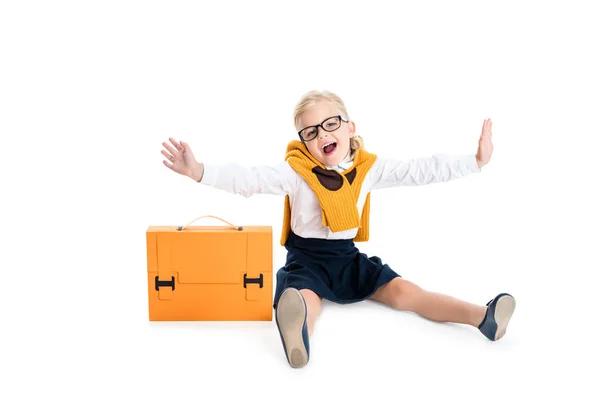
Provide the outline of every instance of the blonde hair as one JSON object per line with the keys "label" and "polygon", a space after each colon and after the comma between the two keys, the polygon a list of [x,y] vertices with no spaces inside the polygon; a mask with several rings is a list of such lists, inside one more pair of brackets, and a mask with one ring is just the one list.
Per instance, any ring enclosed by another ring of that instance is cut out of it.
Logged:
{"label": "blonde hair", "polygon": [[[294,108],[294,125],[298,131],[299,129],[299,123],[300,117],[306,110],[308,108],[320,100],[325,100],[335,105],[340,111],[345,120],[349,120],[348,114],[344,103],[340,97],[333,93],[326,90],[322,91],[312,90],[303,95]],[[350,147],[353,151],[364,148],[363,138],[355,134],[354,137],[350,138]]]}

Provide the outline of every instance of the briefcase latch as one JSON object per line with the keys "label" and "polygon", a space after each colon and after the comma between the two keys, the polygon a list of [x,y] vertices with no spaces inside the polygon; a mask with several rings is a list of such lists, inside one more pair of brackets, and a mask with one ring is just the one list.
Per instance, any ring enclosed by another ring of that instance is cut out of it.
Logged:
{"label": "briefcase latch", "polygon": [[174,291],[175,287],[175,279],[173,275],[171,279],[172,280],[165,281],[161,281],[157,275],[155,278],[155,290],[159,292],[159,287],[171,287],[172,291]]}
{"label": "briefcase latch", "polygon": [[261,274],[260,273],[259,278],[248,278],[246,273],[245,275],[244,273],[244,288],[247,288],[247,284],[259,284],[259,288],[263,288],[263,274]]}

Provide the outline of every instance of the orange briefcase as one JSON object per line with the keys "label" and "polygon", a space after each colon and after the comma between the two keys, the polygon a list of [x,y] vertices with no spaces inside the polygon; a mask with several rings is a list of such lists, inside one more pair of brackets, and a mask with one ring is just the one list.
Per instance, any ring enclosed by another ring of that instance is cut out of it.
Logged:
{"label": "orange briefcase", "polygon": [[[272,320],[272,256],[272,228],[268,226],[236,226],[217,217],[206,216],[195,219],[185,226],[150,226],[146,231],[147,247],[149,314],[150,321],[253,320]],[[189,226],[192,222],[205,217],[218,218],[228,226]]]}

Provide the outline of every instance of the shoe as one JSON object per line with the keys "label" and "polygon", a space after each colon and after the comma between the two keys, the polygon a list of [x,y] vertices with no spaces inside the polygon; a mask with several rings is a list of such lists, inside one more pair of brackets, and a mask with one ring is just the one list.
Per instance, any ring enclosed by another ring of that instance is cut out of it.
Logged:
{"label": "shoe", "polygon": [[294,368],[300,368],[306,365],[309,359],[309,339],[306,321],[307,319],[307,307],[302,295],[296,288],[288,288],[283,291],[278,302],[276,310],[276,321],[287,359],[290,365]]}
{"label": "shoe", "polygon": [[478,328],[482,334],[490,340],[494,341],[498,340],[504,336],[509,321],[514,311],[516,304],[515,300],[509,293],[501,293],[487,303],[487,308],[485,316]]}

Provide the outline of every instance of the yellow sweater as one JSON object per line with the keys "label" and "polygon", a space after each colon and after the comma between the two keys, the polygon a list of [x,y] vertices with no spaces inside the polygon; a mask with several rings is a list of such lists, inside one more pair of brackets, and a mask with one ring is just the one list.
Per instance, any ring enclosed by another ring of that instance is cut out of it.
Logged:
{"label": "yellow sweater", "polygon": [[[367,241],[369,237],[369,226],[370,192],[367,195],[360,221],[357,204],[362,184],[367,173],[376,160],[376,156],[362,149],[356,151],[352,166],[341,173],[333,170],[327,170],[324,165],[314,158],[303,143],[298,140],[293,140],[288,145],[285,159],[295,171],[304,178],[316,195],[321,206],[323,226],[329,226],[332,232],[336,232],[355,228],[359,228],[354,241]],[[288,194],[285,198],[283,227],[281,241],[281,245],[285,245],[291,229],[290,221],[291,217],[291,208]]]}

